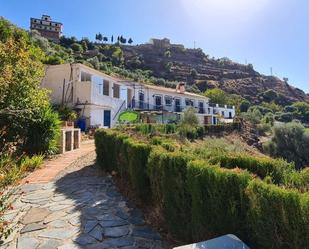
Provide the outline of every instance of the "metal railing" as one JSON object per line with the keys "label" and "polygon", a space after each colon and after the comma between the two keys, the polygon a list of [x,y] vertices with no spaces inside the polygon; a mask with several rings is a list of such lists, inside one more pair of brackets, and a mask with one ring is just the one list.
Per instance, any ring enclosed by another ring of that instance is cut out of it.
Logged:
{"label": "metal railing", "polygon": [[[135,110],[159,111],[178,112],[182,112],[187,108],[190,106],[184,106],[178,105],[172,104],[174,105],[164,105],[162,104],[154,105],[147,102],[141,101],[132,101],[129,107]],[[207,113],[206,110],[206,108],[202,107],[197,107],[193,106],[199,114],[203,114]]]}

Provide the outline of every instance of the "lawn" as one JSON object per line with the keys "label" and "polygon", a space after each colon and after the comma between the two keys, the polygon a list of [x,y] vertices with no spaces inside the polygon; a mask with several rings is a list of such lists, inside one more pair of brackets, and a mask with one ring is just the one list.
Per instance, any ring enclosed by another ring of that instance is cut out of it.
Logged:
{"label": "lawn", "polygon": [[139,116],[140,115],[136,112],[132,111],[126,111],[122,113],[119,116],[119,121],[122,122],[136,122],[138,120]]}

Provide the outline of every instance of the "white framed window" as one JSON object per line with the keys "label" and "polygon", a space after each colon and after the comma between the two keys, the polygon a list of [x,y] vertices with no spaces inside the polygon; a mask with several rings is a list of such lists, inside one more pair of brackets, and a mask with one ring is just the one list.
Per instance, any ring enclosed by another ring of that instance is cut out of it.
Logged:
{"label": "white framed window", "polygon": [[186,98],[185,101],[185,105],[188,106],[194,106],[194,100]]}
{"label": "white framed window", "polygon": [[167,95],[165,97],[165,105],[168,106],[172,106],[172,97]]}

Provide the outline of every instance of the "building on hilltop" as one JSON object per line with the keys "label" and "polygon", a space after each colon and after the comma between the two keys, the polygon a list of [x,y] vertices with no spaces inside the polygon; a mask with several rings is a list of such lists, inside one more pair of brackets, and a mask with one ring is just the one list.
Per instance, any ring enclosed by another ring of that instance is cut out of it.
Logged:
{"label": "building on hilltop", "polygon": [[196,110],[196,114],[199,120],[200,124],[217,124],[219,120],[226,121],[232,121],[235,115],[235,108],[226,106],[212,105],[207,97],[186,91],[184,83],[178,84],[175,89],[141,83],[129,80],[125,80],[110,76],[87,66],[82,64],[71,64],[51,65],[46,67],[46,73],[41,86],[50,90],[50,97],[52,104],[64,104],[73,108],[79,112],[80,116],[86,120],[86,127],[112,127],[118,124],[118,115],[127,109],[140,112],[143,117],[144,122],[155,123],[165,123],[176,122],[187,108],[192,107]]}
{"label": "building on hilltop", "polygon": [[40,19],[34,18],[30,18],[30,30],[36,30],[44,37],[55,42],[59,42],[59,39],[62,33],[62,23],[58,22],[52,21],[51,17],[47,15],[42,15],[42,18]]}
{"label": "building on hilltop", "polygon": [[161,49],[168,49],[173,48],[184,49],[184,46],[181,44],[171,44],[169,39],[165,38],[161,39],[154,38],[150,39],[150,40],[148,44],[152,45],[154,48]]}

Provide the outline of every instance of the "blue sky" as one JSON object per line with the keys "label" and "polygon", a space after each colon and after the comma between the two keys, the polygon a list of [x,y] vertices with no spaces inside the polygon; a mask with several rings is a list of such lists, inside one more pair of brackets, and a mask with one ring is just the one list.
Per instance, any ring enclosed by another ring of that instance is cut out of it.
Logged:
{"label": "blue sky", "polygon": [[106,36],[119,35],[132,38],[135,44],[147,42],[151,37],[170,38],[173,43],[181,43],[188,47],[193,47],[196,41],[196,47],[201,47],[209,56],[222,57],[228,57],[235,61],[252,63],[259,72],[269,75],[271,66],[274,74],[281,78],[286,76],[293,85],[309,93],[309,0],[303,0],[90,0],[86,1],[80,0],[54,0],[50,1],[28,0],[0,0],[0,14],[18,26],[29,29],[29,17],[39,17],[43,14],[49,14],[56,21],[61,21],[64,25],[63,33],[67,36],[86,37],[93,39],[96,33],[100,32]]}

